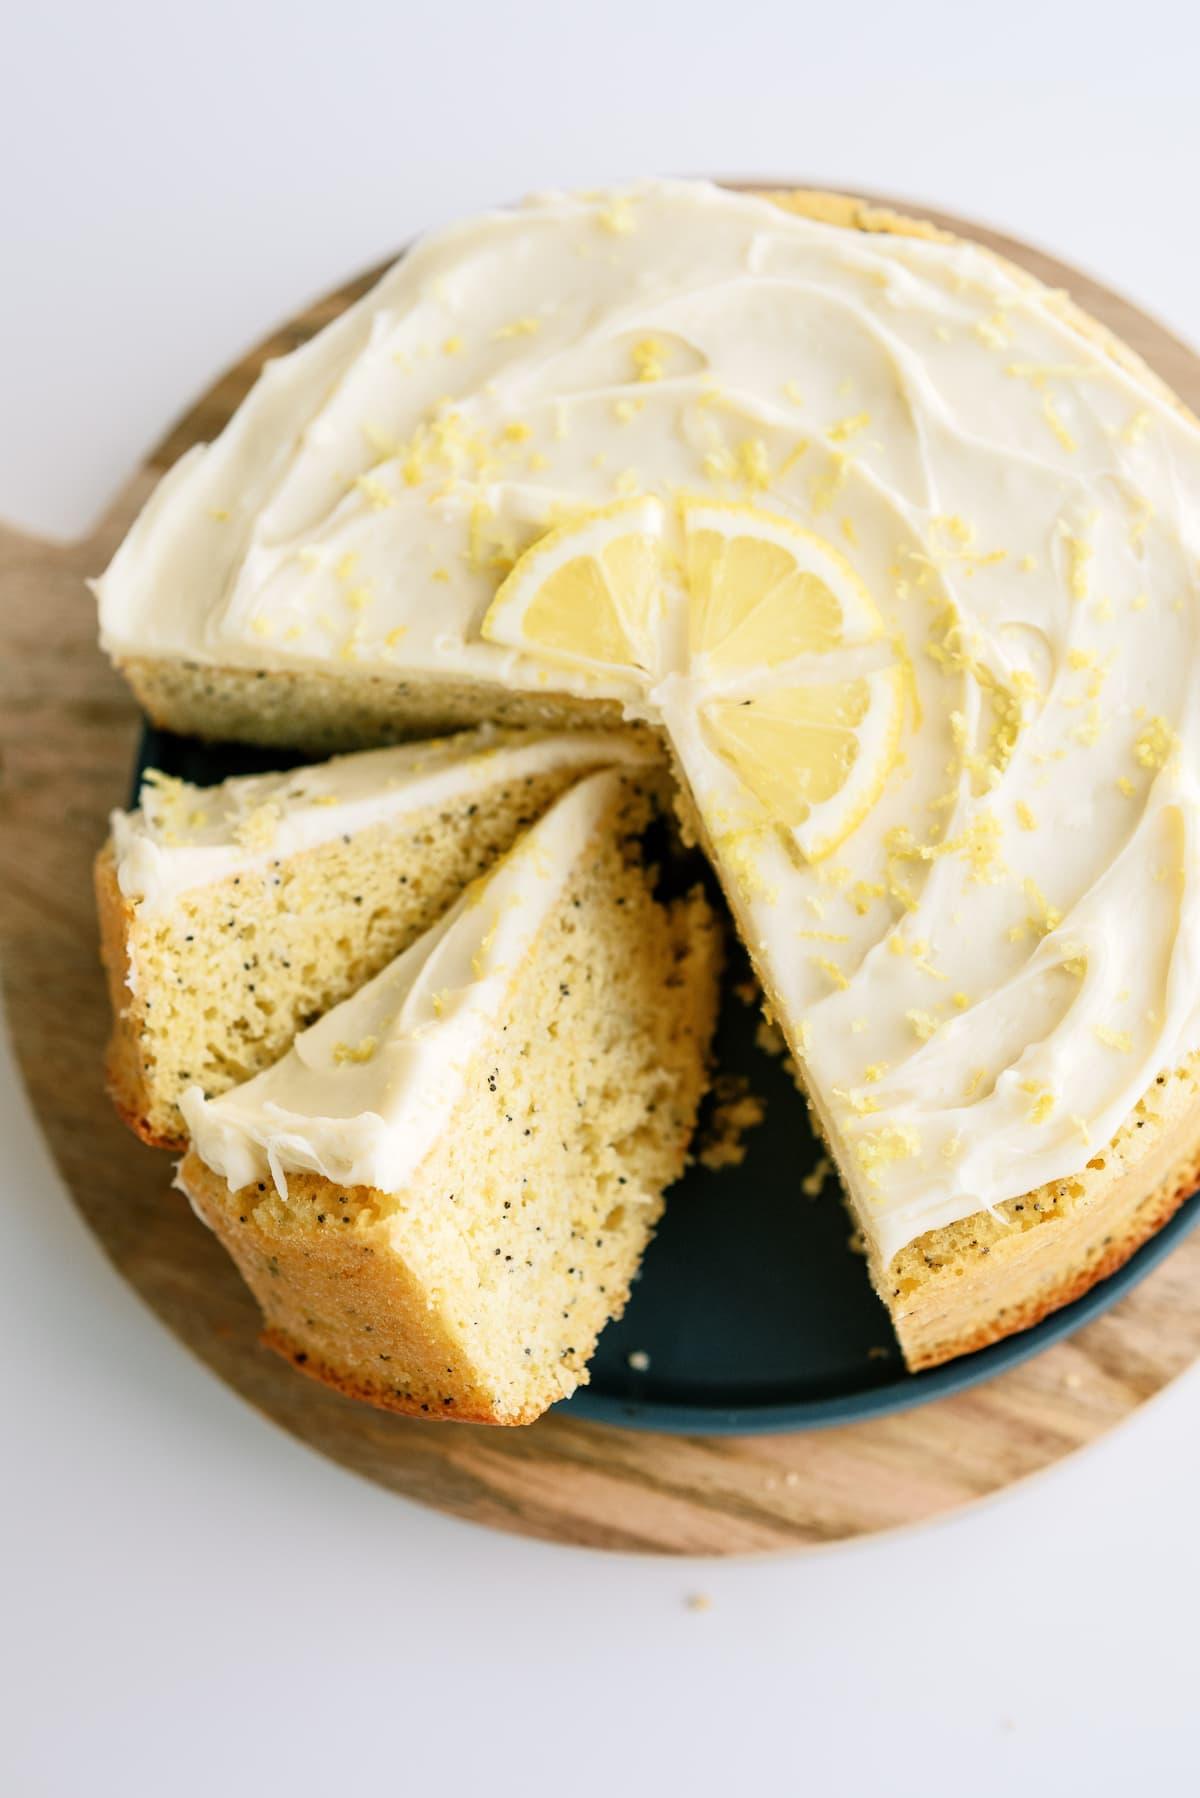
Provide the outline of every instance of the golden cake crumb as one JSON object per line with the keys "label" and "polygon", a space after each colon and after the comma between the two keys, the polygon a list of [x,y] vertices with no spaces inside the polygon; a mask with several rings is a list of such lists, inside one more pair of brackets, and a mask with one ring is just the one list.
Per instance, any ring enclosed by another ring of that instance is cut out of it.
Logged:
{"label": "golden cake crumb", "polygon": [[762,1122],[765,1115],[765,1101],[751,1093],[745,1075],[723,1074],[714,1079],[712,1090],[714,1101],[696,1157],[700,1164],[712,1171],[741,1165],[748,1153],[744,1139],[747,1133]]}

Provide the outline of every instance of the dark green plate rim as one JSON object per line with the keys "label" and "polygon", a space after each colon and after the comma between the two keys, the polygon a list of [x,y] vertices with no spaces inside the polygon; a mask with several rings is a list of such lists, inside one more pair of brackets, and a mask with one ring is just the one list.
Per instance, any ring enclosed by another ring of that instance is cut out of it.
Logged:
{"label": "dark green plate rim", "polygon": [[1177,1213],[1120,1268],[1079,1299],[1029,1329],[938,1368],[914,1374],[901,1371],[895,1379],[863,1391],[800,1401],[718,1406],[637,1398],[636,1376],[631,1373],[628,1393],[617,1392],[610,1374],[604,1390],[586,1386],[554,1408],[559,1414],[622,1428],[689,1436],[718,1435],[742,1436],[807,1432],[904,1412],[975,1387],[1021,1365],[1105,1313],[1155,1269],[1200,1221],[1199,1191],[1186,1200]]}

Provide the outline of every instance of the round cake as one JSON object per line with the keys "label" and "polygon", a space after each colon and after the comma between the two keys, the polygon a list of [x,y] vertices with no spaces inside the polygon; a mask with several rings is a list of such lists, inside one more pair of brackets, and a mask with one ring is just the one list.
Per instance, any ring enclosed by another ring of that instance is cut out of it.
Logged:
{"label": "round cake", "polygon": [[467,723],[589,725],[625,717],[657,732],[677,770],[679,810],[710,856],[830,1151],[910,1367],[929,1366],[1026,1326],[1118,1266],[1195,1186],[1200,1168],[1197,796],[1197,557],[1200,552],[1200,429],[1150,371],[1069,301],[978,246],[837,196],[735,194],[705,183],[650,181],[600,193],[547,195],[429,237],[310,345],[270,366],[219,440],[184,457],[161,484],[98,586],[103,641],[154,718],[173,729],[315,751],[359,746]]}

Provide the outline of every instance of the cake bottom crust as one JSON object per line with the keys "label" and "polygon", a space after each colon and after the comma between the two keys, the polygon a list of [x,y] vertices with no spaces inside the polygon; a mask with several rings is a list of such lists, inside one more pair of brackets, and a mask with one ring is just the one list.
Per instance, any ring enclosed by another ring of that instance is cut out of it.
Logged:
{"label": "cake bottom crust", "polygon": [[113,849],[109,845],[99,853],[93,870],[100,930],[101,958],[105,971],[113,1021],[105,1056],[104,1069],[107,1092],[122,1122],[150,1147],[179,1150],[186,1147],[186,1141],[157,1127],[149,1115],[149,1094],[133,1035],[122,1022],[130,997],[128,986],[128,942],[133,923],[133,908],[120,892]]}
{"label": "cake bottom crust", "polygon": [[[260,1334],[260,1343],[286,1360],[296,1371],[348,1398],[394,1414],[427,1421],[484,1424],[500,1428],[526,1426],[544,1414],[545,1406],[540,1404],[499,1413],[487,1403],[461,1398],[448,1403],[445,1397],[432,1396],[422,1399],[359,1378],[312,1353],[277,1327],[267,1327]],[[576,1379],[576,1386],[588,1384],[589,1374],[584,1370]]]}

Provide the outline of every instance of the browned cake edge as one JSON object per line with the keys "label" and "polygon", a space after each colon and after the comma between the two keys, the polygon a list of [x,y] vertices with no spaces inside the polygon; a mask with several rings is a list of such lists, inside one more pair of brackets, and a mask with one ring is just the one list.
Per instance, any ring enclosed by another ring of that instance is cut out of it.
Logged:
{"label": "browned cake edge", "polygon": [[153,1147],[178,1151],[186,1147],[186,1139],[156,1131],[147,1116],[148,1086],[146,1070],[139,1048],[140,1037],[138,1001],[128,986],[130,936],[135,912],[120,890],[111,840],[99,851],[94,864],[94,881],[100,932],[100,953],[105,972],[113,1019],[104,1063],[107,1089],[121,1120],[143,1141]]}

